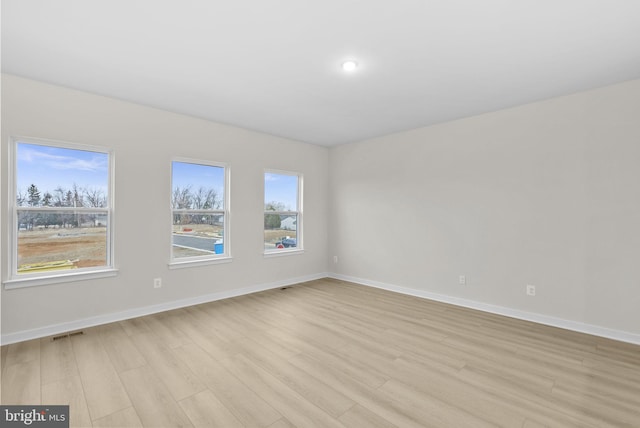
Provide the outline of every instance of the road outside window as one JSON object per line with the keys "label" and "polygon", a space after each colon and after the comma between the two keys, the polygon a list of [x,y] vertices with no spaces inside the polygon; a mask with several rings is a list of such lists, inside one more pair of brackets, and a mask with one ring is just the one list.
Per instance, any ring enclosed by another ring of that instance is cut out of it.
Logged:
{"label": "road outside window", "polygon": [[197,261],[220,258],[229,255],[228,247],[227,212],[226,190],[227,174],[225,165],[204,163],[197,161],[172,161],[172,195],[171,199],[172,219],[172,238],[171,257],[173,261]]}
{"label": "road outside window", "polygon": [[302,249],[302,175],[295,173],[267,171],[264,176],[265,197],[264,202],[265,209],[264,214],[264,253],[276,253]]}

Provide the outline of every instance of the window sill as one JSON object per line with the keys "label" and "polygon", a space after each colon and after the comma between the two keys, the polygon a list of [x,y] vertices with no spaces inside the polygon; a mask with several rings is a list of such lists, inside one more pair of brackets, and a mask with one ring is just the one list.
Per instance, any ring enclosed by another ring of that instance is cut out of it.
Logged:
{"label": "window sill", "polygon": [[265,259],[266,258],[279,257],[293,255],[300,255],[304,253],[304,249],[294,249],[292,250],[280,250],[265,252],[263,254]]}
{"label": "window sill", "polygon": [[33,276],[22,278],[16,278],[4,281],[3,283],[6,290],[13,289],[54,284],[97,279],[116,276],[118,274],[118,270],[114,268],[108,268],[101,270],[96,270],[81,272],[68,273],[44,276]]}
{"label": "window sill", "polygon": [[224,257],[220,258],[201,260],[195,260],[175,261],[168,263],[169,269],[179,269],[193,267],[208,265],[212,265],[230,263],[233,261],[232,257]]}

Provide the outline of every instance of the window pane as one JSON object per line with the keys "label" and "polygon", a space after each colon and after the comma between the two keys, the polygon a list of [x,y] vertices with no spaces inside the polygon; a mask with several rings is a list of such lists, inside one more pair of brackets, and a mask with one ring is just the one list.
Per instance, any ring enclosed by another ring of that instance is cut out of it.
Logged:
{"label": "window pane", "polygon": [[87,207],[108,207],[108,154],[97,152],[23,143],[18,142],[17,146],[16,197],[18,206]]}
{"label": "window pane", "polygon": [[265,211],[298,211],[298,175],[290,175],[270,173],[265,173]]}
{"label": "window pane", "polygon": [[173,161],[172,166],[172,209],[203,209],[220,210],[224,209],[224,167]]}
{"label": "window pane", "polygon": [[[212,257],[225,254],[224,240],[225,236],[224,221],[224,212],[225,174],[225,167],[187,162],[172,161],[172,245],[171,256],[172,260],[196,257]],[[206,211],[219,211],[209,213]]]}
{"label": "window pane", "polygon": [[16,198],[16,223],[13,227],[17,235],[13,256],[17,275],[64,273],[68,270],[81,268],[106,267],[111,265],[109,221],[109,154],[104,152],[16,141],[16,158],[15,190]]}
{"label": "window pane", "polygon": [[299,186],[300,178],[298,174],[293,173],[289,174],[285,173],[265,172],[264,179],[265,192],[264,197],[265,208],[264,219],[264,251],[269,252],[294,248],[299,249],[301,245],[301,238],[299,226],[300,216]]}
{"label": "window pane", "polygon": [[264,246],[265,250],[270,250],[297,247],[297,227],[298,215],[281,215],[264,213]]}
{"label": "window pane", "polygon": [[107,257],[108,219],[106,212],[38,210],[34,211],[17,210],[18,225],[17,274],[48,272],[80,268],[106,266],[108,262]]}
{"label": "window pane", "polygon": [[220,254],[224,253],[224,214],[213,214],[207,215],[191,213],[180,213],[174,212],[173,217],[172,252],[173,258],[179,258]]}

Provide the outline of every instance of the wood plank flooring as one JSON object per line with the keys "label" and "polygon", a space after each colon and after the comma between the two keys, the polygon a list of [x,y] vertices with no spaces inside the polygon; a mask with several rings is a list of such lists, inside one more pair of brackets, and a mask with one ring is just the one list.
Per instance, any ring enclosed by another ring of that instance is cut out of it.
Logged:
{"label": "wood plank flooring", "polygon": [[2,404],[70,404],[72,427],[268,427],[272,428],[349,427],[602,427],[640,427],[640,347],[330,279],[325,279],[87,329],[82,334],[55,340],[45,338],[2,347]]}

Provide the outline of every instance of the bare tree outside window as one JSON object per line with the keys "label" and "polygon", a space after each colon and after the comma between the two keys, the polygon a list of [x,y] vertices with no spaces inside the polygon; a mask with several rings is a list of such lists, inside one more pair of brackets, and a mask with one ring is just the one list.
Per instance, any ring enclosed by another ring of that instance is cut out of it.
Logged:
{"label": "bare tree outside window", "polygon": [[15,199],[15,219],[14,230],[17,235],[17,245],[13,254],[13,275],[18,276],[63,274],[67,271],[75,269],[89,270],[111,266],[110,239],[109,157],[108,152],[80,149],[70,145],[61,145],[27,141],[15,141],[16,177],[14,185]]}
{"label": "bare tree outside window", "polygon": [[172,192],[171,205],[173,226],[172,231],[172,243],[171,258],[175,261],[197,261],[205,259],[213,259],[228,256],[228,247],[225,242],[228,231],[226,226],[227,210],[225,203],[226,179],[226,169],[223,165],[195,162],[173,161],[172,166]]}

